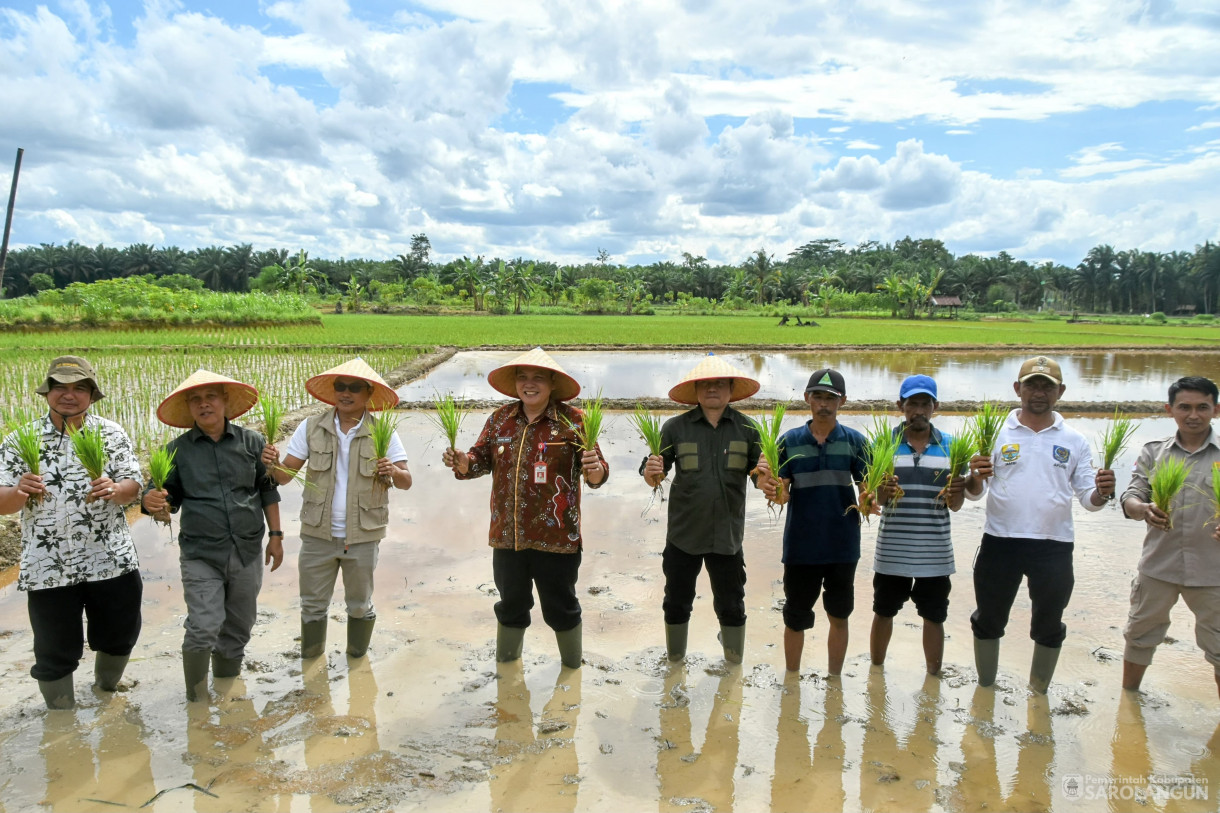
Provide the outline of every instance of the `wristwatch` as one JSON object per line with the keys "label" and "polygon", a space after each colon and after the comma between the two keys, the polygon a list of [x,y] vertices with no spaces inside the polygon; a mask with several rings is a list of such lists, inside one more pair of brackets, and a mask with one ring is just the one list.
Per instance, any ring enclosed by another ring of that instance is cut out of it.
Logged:
{"label": "wristwatch", "polygon": [[278,530],[268,531],[268,537],[283,537],[284,535],[283,531]]}

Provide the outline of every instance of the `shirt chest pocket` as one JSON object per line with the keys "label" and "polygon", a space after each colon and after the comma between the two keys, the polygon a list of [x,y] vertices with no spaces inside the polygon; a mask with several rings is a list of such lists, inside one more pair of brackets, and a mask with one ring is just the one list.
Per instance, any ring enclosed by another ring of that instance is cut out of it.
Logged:
{"label": "shirt chest pocket", "polygon": [[310,443],[309,456],[307,463],[309,469],[316,471],[328,471],[332,468],[334,454],[329,444],[323,442],[315,441]]}
{"label": "shirt chest pocket", "polygon": [[730,441],[728,445],[726,465],[727,470],[736,472],[745,471],[748,467],[748,444],[744,441]]}
{"label": "shirt chest pocket", "polygon": [[700,467],[700,458],[698,448],[698,444],[693,442],[679,442],[676,446],[676,457],[679,470],[685,472],[691,472],[698,471]]}

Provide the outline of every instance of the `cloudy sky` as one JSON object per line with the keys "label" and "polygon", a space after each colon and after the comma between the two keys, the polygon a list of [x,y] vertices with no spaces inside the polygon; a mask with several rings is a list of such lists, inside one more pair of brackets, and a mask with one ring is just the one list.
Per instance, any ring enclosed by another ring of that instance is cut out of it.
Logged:
{"label": "cloudy sky", "polygon": [[305,247],[317,255],[385,258],[407,250],[412,233],[427,233],[437,259],[477,255],[591,261],[602,247],[620,264],[679,258],[684,251],[735,264],[760,247],[780,256],[814,238],[889,242],[905,236],[941,238],[954,253],[998,253],[1075,265],[1094,244],[1170,252],[1220,238],[1220,9],[1215,0],[977,0],[814,2],[795,0],[428,0],[413,4],[380,0],[218,0],[190,4],[163,0],[9,0],[0,10],[0,190],[6,191],[17,146],[25,148],[13,244],[84,242]]}

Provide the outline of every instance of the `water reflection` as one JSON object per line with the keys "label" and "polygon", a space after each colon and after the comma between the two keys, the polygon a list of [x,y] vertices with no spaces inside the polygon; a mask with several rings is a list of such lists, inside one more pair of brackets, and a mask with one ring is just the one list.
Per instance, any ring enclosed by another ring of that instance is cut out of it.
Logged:
{"label": "water reflection", "polygon": [[[914,373],[930,374],[937,380],[942,400],[998,399],[1015,400],[1011,386],[1021,362],[1032,354],[1025,351],[876,351],[829,350],[814,352],[725,352],[717,355],[758,379],[762,386],[757,398],[799,398],[811,371],[832,365],[844,374],[850,400],[894,399],[903,378]],[[1125,351],[1056,353],[1049,354],[1062,366],[1069,401],[1122,401],[1163,399],[1171,382],[1184,375],[1202,375],[1220,381],[1220,353],[1187,352]],[[665,397],[669,390],[702,356],[697,351],[554,351],[551,356],[591,394],[600,390],[608,398]],[[400,396],[406,401],[428,401],[437,393],[454,392],[458,397],[484,400],[505,398],[486,384],[485,373],[516,356],[516,351],[463,351],[427,375],[399,389]]]}
{"label": "water reflection", "polygon": [[777,728],[777,738],[771,787],[771,810],[775,813],[796,813],[800,811],[827,811],[844,809],[846,798],[843,779],[846,747],[843,735],[844,707],[842,686],[835,682],[827,683],[823,698],[824,711],[812,752],[809,739],[809,719],[801,714],[802,683],[796,674],[789,672],[784,679]]}
{"label": "water reflection", "polygon": [[525,681],[522,663],[518,660],[497,666],[496,737],[494,755],[496,763],[489,775],[491,811],[572,811],[576,809],[580,777],[578,759],[574,743],[581,700],[580,671],[561,669],[550,698],[539,717],[537,735],[530,705],[530,693]]}
{"label": "water reflection", "polygon": [[727,669],[718,680],[701,750],[695,750],[692,731],[690,690],[686,665],[679,664],[672,667],[665,679],[665,694],[660,704],[659,721],[661,734],[658,745],[657,767],[660,789],[657,809],[663,813],[694,809],[732,810],[734,797],[734,780],[737,764],[743,688],[739,668]]}
{"label": "water reflection", "polygon": [[931,810],[935,801],[938,741],[935,735],[941,680],[931,676],[926,676],[923,688],[918,695],[913,727],[902,744],[890,722],[899,716],[895,708],[903,697],[900,693],[892,696],[888,693],[884,670],[879,667],[871,667],[868,679],[869,716],[865,731],[861,761],[860,798],[862,808],[877,811]]}
{"label": "water reflection", "polygon": [[44,721],[41,752],[45,767],[46,786],[42,803],[52,809],[75,810],[108,809],[115,806],[140,807],[156,794],[151,765],[151,753],[145,742],[147,732],[137,708],[129,705],[124,697],[105,698],[92,725],[85,724],[75,710],[48,712]]}

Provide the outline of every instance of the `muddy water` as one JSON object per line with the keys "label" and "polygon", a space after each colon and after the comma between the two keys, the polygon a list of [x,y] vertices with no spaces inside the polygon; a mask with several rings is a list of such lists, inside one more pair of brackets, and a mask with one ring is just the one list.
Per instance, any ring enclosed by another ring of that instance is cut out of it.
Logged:
{"label": "muddy water", "polygon": [[[759,399],[798,399],[810,372],[829,365],[843,372],[852,401],[892,400],[903,378],[913,373],[931,374],[938,382],[942,400],[1013,399],[1011,383],[1022,361],[1032,355],[1027,351],[876,351],[826,350],[815,352],[767,351],[727,351],[717,354],[760,381]],[[1171,351],[1063,352],[1052,356],[1061,364],[1068,387],[1065,399],[1072,401],[1138,401],[1162,399],[1170,383],[1185,375],[1203,375],[1220,381],[1220,353]],[[601,389],[606,398],[662,397],[702,356],[694,351],[555,351],[552,356],[592,394]],[[520,354],[514,351],[467,351],[456,354],[450,362],[398,390],[405,401],[429,401],[435,392],[453,392],[459,397],[479,400],[503,398],[487,384],[484,373]]]}
{"label": "muddy water", "polygon": [[[417,482],[411,492],[393,494],[391,536],[382,544],[377,591],[379,621],[369,659],[351,663],[342,653],[343,605],[334,604],[327,656],[303,667],[297,654],[296,522],[286,521],[289,556],[283,569],[266,577],[260,616],[243,678],[216,682],[209,704],[185,704],[178,656],[183,608],[174,548],[165,529],[142,521],[134,528],[145,577],[145,626],[122,692],[101,699],[87,689],[89,665],[77,672],[78,710],[47,713],[28,674],[31,645],[23,599],[10,584],[0,589],[0,672],[8,689],[0,699],[0,810],[114,810],[116,804],[156,811],[505,810],[577,811],[804,810],[1215,810],[1220,789],[1220,729],[1213,672],[1193,643],[1193,618],[1180,606],[1139,697],[1119,690],[1128,584],[1141,546],[1140,526],[1111,509],[1077,516],[1076,589],[1066,617],[1069,634],[1049,698],[1032,698],[1024,687],[1030,656],[1028,600],[1020,596],[1003,646],[997,690],[975,690],[968,615],[973,607],[970,567],[983,519],[981,505],[970,503],[953,520],[957,562],[942,680],[925,678],[916,616],[909,607],[899,615],[886,666],[872,669],[867,656],[874,526],[866,528],[848,661],[842,678],[828,678],[821,620],[807,641],[801,675],[784,674],[781,644],[780,529],[758,494],[750,503],[747,531],[749,631],[744,665],[725,667],[705,581],[695,609],[687,664],[672,666],[664,660],[660,552],[664,537],[663,506],[649,507],[649,490],[634,473],[642,451],[622,414],[613,416],[604,445],[614,471],[606,487],[585,495],[586,547],[579,589],[585,612],[586,665],[578,672],[560,668],[553,638],[535,614],[522,663],[496,667],[490,553],[486,547],[488,481],[456,482],[437,463],[440,451],[425,413],[407,413],[400,428]],[[1145,778],[1154,775],[1186,775],[1207,786],[1209,800],[1165,801]],[[297,516],[299,486],[285,488],[284,516]],[[1169,432],[1165,420],[1143,424],[1139,440]],[[469,443],[484,417],[477,414],[462,432]],[[1081,420],[1075,423],[1092,438],[1102,422]],[[1114,800],[1098,800],[1098,788],[1113,782]]]}

